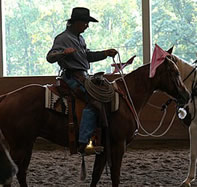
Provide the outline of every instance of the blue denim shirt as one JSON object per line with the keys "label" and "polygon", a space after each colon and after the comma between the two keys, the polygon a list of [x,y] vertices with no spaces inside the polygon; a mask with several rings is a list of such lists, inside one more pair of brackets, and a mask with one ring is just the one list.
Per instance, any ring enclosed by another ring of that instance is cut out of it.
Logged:
{"label": "blue denim shirt", "polygon": [[[73,69],[77,70],[78,69],[87,71],[90,67],[90,62],[93,62],[105,59],[106,57],[104,51],[96,51],[94,52],[87,49],[86,44],[84,39],[81,35],[77,35],[73,34],[68,28],[65,31],[56,36],[51,49],[48,53],[47,56],[47,60],[51,63],[58,62],[59,66],[60,64],[61,69]],[[73,48],[77,51],[69,55],[64,55],[63,52],[65,48]]]}

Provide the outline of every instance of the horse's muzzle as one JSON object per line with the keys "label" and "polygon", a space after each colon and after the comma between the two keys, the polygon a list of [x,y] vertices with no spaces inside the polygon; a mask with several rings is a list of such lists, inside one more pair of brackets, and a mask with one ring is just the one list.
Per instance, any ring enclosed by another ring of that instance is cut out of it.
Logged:
{"label": "horse's muzzle", "polygon": [[177,98],[177,104],[179,107],[183,107],[187,104],[188,104],[189,101],[191,97],[190,93],[187,91],[184,92],[180,94],[179,95]]}

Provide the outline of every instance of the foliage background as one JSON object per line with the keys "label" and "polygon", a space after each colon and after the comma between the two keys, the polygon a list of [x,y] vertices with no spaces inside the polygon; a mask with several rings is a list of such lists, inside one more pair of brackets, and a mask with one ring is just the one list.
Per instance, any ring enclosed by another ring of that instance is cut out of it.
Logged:
{"label": "foliage background", "polygon": [[[4,75],[10,76],[43,75],[58,75],[59,67],[55,64],[49,64],[46,60],[46,55],[52,45],[55,36],[66,29],[66,19],[70,18],[72,8],[79,6],[83,6],[89,8],[92,16],[99,20],[99,23],[90,23],[89,29],[83,34],[89,49],[94,50],[101,50],[111,48],[116,48],[120,54],[122,62],[124,62],[134,55],[137,55],[132,66],[128,67],[125,71],[130,71],[142,65],[142,16],[141,0],[107,0],[103,1],[91,0],[74,0],[70,1],[60,0],[3,0],[4,15],[5,21],[5,35],[6,57],[6,62],[4,62],[5,70]],[[196,58],[197,34],[197,0],[181,0],[177,1],[171,0],[158,0],[152,2],[152,29],[153,43],[159,44],[162,48],[167,49],[175,44],[175,49],[174,53],[191,63]],[[106,60],[92,64],[90,73],[101,71],[111,72],[111,67],[112,59],[108,58]]]}

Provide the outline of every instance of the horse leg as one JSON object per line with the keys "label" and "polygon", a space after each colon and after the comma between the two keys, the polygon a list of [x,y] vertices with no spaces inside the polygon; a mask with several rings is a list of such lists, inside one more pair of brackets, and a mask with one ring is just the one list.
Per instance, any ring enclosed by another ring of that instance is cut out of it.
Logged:
{"label": "horse leg", "polygon": [[118,187],[120,182],[120,171],[121,167],[122,159],[124,152],[125,148],[124,144],[125,146],[124,142],[121,142],[117,144],[113,144],[112,147],[112,162],[111,173],[112,187]]}
{"label": "horse leg", "polygon": [[19,181],[20,187],[26,187],[28,186],[26,180],[26,174],[27,176],[26,172],[27,170],[31,159],[32,151],[33,146],[32,145],[31,149],[30,149],[27,151],[24,159],[20,169],[21,169],[20,172],[19,174],[18,172],[17,178]]}
{"label": "horse leg", "polygon": [[14,159],[16,164],[18,167],[18,172],[16,176],[17,176],[18,181],[20,185],[20,187],[28,187],[26,180],[26,174],[27,176],[26,172],[29,165],[32,153],[32,151],[33,145],[31,146],[29,146],[28,149],[20,151],[14,152],[17,154],[13,155],[13,158],[17,158],[15,159]]}
{"label": "horse leg", "polygon": [[92,179],[90,187],[91,186],[92,187],[96,187],[96,185],[98,182],[100,178],[103,171],[104,167],[106,163],[106,156],[103,152],[102,154],[96,155],[95,162],[94,161],[94,166],[92,175]]}
{"label": "horse leg", "polygon": [[197,141],[197,126],[196,124],[192,122],[189,128],[190,144],[190,162],[188,174],[187,178],[184,180],[181,186],[184,187],[191,186],[191,184],[190,183],[195,180],[196,172],[196,167],[197,151],[196,143]]}

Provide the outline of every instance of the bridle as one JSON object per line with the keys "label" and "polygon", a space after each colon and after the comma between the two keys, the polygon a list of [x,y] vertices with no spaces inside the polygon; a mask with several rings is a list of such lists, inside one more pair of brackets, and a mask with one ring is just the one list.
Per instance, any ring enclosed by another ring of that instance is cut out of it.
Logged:
{"label": "bridle", "polygon": [[[197,65],[195,65],[191,72],[183,79],[183,83],[184,82],[191,76],[193,75],[191,74],[194,74],[191,88],[191,102],[193,103],[194,113],[193,118],[192,116],[191,121],[195,118],[196,114],[196,109],[195,100],[195,96],[197,96],[197,88],[196,73]],[[193,64],[197,64],[197,60],[196,59],[193,63]],[[177,63],[176,60],[175,63]]]}
{"label": "bridle", "polygon": [[[173,82],[173,84],[176,89],[177,93],[179,93],[178,86],[179,88],[179,86],[176,79],[178,79],[174,76],[173,75],[174,72],[170,71],[170,70],[169,68],[168,73],[169,75],[173,81],[172,84]],[[169,103],[172,101],[174,101],[176,104],[180,106],[180,102],[179,104],[178,99],[170,99],[166,102]],[[175,62],[170,59],[170,58],[166,57],[166,59],[170,61]]]}

